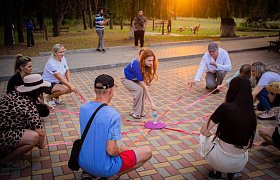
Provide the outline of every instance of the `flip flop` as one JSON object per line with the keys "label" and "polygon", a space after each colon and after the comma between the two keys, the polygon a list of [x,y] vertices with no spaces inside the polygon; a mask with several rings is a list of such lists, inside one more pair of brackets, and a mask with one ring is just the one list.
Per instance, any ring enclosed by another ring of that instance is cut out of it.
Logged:
{"label": "flip flop", "polygon": [[141,119],[141,116],[139,115],[137,115],[134,113],[132,111],[130,115],[134,118],[137,119]]}
{"label": "flip flop", "polygon": [[60,99],[55,99],[55,103],[59,105],[65,104],[64,103],[64,101],[63,100],[59,98]]}
{"label": "flip flop", "polygon": [[48,104],[53,106],[54,108],[56,105],[55,101],[46,101],[45,104]]}
{"label": "flip flop", "polygon": [[15,166],[11,166],[13,162],[8,163],[6,166],[1,166],[1,172],[6,172],[18,170],[23,169],[29,166],[29,162],[26,160],[20,160],[19,164]]}

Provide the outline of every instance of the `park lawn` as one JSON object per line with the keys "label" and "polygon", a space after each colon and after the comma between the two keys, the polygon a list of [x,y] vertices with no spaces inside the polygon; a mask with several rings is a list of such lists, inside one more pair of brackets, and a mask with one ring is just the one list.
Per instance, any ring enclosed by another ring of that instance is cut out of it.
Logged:
{"label": "park lawn", "polygon": [[[98,37],[96,34],[95,29],[84,30],[82,23],[70,23],[70,33],[63,33],[58,37],[52,37],[50,33],[48,35],[48,41],[40,34],[34,32],[35,46],[31,48],[27,48],[26,42],[18,44],[17,37],[17,32],[15,36],[16,45],[8,46],[3,46],[4,40],[4,32],[3,28],[0,28],[0,55],[5,55],[22,54],[26,56],[37,56],[39,52],[49,52],[52,50],[52,46],[57,43],[61,44],[68,50],[85,49],[92,48],[96,48],[98,43]],[[188,18],[179,18],[175,21],[174,19],[172,22],[172,29],[171,34],[167,35],[166,31],[164,37],[161,33],[158,28],[153,31],[152,28],[152,22],[150,19],[148,22],[147,33],[145,37],[145,46],[147,47],[151,44],[158,43],[173,42],[197,40],[207,39],[220,40],[220,19],[210,19]],[[120,25],[114,25],[114,29],[110,30],[108,26],[105,27],[105,32],[104,39],[105,47],[124,46],[134,46],[134,40],[125,40],[129,35],[129,26],[124,26],[123,30],[120,29]],[[275,34],[275,32],[246,32],[236,31],[237,36],[253,36]],[[189,29],[189,26],[195,26],[200,25],[200,30],[195,34]],[[179,27],[188,27],[182,32],[177,31]],[[51,31],[51,25],[48,25],[48,32],[52,32]],[[239,23],[243,20],[241,19],[234,20]],[[24,32],[25,42],[26,40],[26,35]],[[155,22],[159,22],[159,20],[155,20]]]}

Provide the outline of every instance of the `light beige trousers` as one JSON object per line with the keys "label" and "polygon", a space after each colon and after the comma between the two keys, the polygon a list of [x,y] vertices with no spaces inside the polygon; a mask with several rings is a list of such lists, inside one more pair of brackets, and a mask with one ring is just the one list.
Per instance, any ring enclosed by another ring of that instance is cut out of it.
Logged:
{"label": "light beige trousers", "polygon": [[145,101],[146,96],[143,89],[140,84],[140,82],[136,80],[137,81],[127,79],[124,74],[121,77],[121,81],[123,85],[127,88],[133,97],[133,103],[132,112],[136,114],[137,115],[142,115],[144,111]]}

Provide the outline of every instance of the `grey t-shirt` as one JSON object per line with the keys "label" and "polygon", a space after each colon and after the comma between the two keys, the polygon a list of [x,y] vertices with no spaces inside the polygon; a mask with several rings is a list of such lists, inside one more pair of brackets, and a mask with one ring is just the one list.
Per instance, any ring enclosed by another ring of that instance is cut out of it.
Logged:
{"label": "grey t-shirt", "polygon": [[261,77],[257,85],[262,86],[268,87],[267,86],[268,84],[275,81],[280,81],[280,75],[278,73],[267,71],[269,72],[265,72]]}
{"label": "grey t-shirt", "polygon": [[138,22],[137,17],[135,17],[134,17],[133,21],[135,21],[135,29],[138,30],[144,30],[145,26],[146,19],[143,15],[141,18],[139,15],[138,17],[140,17],[140,18],[143,23],[143,26],[140,26]]}

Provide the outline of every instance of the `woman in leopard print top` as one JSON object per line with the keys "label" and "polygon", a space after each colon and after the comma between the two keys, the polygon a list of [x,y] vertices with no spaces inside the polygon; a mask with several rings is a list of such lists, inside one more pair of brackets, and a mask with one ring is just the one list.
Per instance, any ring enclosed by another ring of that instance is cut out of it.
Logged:
{"label": "woman in leopard print top", "polygon": [[20,169],[27,167],[29,163],[27,161],[24,163],[12,162],[19,157],[23,155],[32,149],[36,146],[42,150],[46,145],[45,138],[45,131],[43,128],[36,105],[39,97],[42,97],[45,88],[51,84],[47,82],[44,82],[39,74],[33,74],[25,77],[24,80],[25,84],[21,86],[15,91],[4,96],[0,101],[0,151],[5,156],[1,162],[1,171],[3,172]]}

